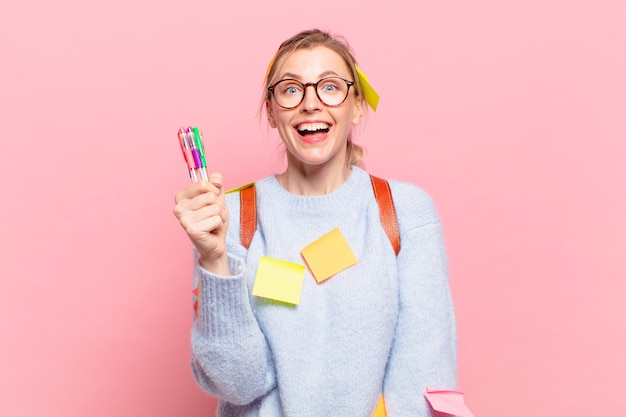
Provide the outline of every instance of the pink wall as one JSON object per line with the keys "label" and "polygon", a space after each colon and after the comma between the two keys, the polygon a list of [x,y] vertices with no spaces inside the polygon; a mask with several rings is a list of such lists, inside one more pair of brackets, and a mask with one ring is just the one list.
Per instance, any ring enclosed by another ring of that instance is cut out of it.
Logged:
{"label": "pink wall", "polygon": [[308,6],[277,0],[259,2],[133,1],[21,0],[0,3],[0,175],[2,192],[0,254],[0,416],[211,416],[214,403],[194,385],[188,366],[191,313],[191,249],[171,212],[174,194],[188,183],[175,134],[181,125],[194,124],[204,129],[211,167],[222,172],[229,188],[280,169],[275,136],[255,119],[263,73],[279,42],[301,29],[316,26],[343,33],[353,44],[361,66],[382,96],[378,113],[372,113],[358,140],[368,149],[368,168],[378,175],[412,181],[426,188],[438,203],[447,235],[459,328],[460,387],[476,417],[498,417],[620,415],[626,410],[623,377],[626,372],[626,306],[621,300],[626,291],[626,192],[626,5],[625,1],[532,0],[518,1],[368,2],[323,0]]}

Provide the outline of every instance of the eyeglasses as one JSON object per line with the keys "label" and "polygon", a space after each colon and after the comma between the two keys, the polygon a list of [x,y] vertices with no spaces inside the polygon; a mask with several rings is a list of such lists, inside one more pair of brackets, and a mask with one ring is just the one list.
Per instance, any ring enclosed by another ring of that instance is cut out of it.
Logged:
{"label": "eyeglasses", "polygon": [[354,85],[354,82],[337,76],[333,76],[320,79],[317,83],[303,83],[294,79],[284,79],[277,82],[268,88],[278,106],[285,109],[292,109],[300,105],[304,99],[306,90],[310,86],[314,86],[318,99],[324,104],[331,107],[338,106],[344,102],[348,95],[350,87]]}

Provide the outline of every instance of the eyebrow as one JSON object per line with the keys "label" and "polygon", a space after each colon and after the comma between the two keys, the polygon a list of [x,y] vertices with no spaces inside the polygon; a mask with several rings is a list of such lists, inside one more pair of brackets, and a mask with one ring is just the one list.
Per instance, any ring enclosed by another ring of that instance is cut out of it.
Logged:
{"label": "eyebrow", "polygon": [[[299,80],[303,79],[298,75],[293,73],[288,72],[283,74],[280,78],[280,80],[288,78],[287,79],[291,78],[294,79]],[[324,71],[321,75],[320,73],[319,79],[326,78],[324,77],[331,76],[340,76],[340,75],[333,71]]]}

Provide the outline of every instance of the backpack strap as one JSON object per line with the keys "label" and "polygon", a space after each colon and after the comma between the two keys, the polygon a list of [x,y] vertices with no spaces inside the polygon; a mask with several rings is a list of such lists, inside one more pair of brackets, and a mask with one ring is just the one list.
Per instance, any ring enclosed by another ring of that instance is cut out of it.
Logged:
{"label": "backpack strap", "polygon": [[376,199],[379,207],[381,223],[383,228],[389,239],[396,255],[397,256],[400,250],[400,233],[395,208],[389,184],[387,180],[370,175],[371,180],[374,193]]}
{"label": "backpack strap", "polygon": [[240,190],[240,237],[242,245],[248,250],[256,229],[256,195],[254,182],[248,186]]}
{"label": "backpack strap", "polygon": [[[397,256],[400,250],[400,233],[395,209],[389,184],[387,180],[370,175],[375,198],[379,207],[381,223],[384,230],[388,237]],[[243,246],[248,250],[256,229],[256,195],[254,182],[240,190],[240,238]]]}

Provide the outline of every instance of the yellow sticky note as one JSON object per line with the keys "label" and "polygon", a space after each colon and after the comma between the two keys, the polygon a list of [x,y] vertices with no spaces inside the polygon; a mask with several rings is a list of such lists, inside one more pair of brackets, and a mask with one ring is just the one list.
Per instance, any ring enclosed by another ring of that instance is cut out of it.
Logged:
{"label": "yellow sticky note", "polygon": [[384,395],[381,395],[380,399],[371,417],[385,417],[387,416],[385,406]]}
{"label": "yellow sticky note", "polygon": [[376,111],[377,107],[380,97],[378,93],[374,89],[369,82],[367,77],[355,64],[355,66],[363,92],[365,100],[372,109],[374,111]]}
{"label": "yellow sticky note", "polygon": [[303,283],[305,270],[305,266],[298,264],[272,258],[261,256],[252,292],[255,296],[267,298],[291,304],[298,304],[300,299]]}
{"label": "yellow sticky note", "polygon": [[227,194],[239,191],[245,188],[246,188],[251,185],[255,183],[254,182],[250,182],[250,183],[245,184],[241,186],[231,189],[226,191],[225,194]]}
{"label": "yellow sticky note", "polygon": [[357,260],[347,241],[339,229],[336,228],[312,243],[302,250],[301,253],[317,282],[319,283],[329,278],[339,272],[355,264]]}

